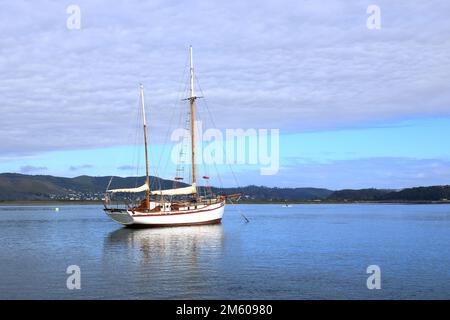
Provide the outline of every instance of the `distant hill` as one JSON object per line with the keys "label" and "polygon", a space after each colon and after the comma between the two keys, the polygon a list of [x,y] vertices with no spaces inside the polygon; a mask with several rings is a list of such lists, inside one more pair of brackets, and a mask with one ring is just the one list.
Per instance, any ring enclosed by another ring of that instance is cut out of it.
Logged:
{"label": "distant hill", "polygon": [[[212,188],[214,193],[223,194],[241,193],[244,200],[265,201],[312,201],[316,200],[335,201],[379,201],[383,202],[396,201],[441,201],[445,199],[450,199],[450,185],[408,188],[401,190],[377,189],[361,189],[357,190],[347,189],[335,191],[321,188],[282,188],[251,185],[239,188]],[[0,201],[29,200],[99,200],[103,195],[112,177],[79,176],[74,178],[68,178],[45,175],[28,175],[13,173],[2,173],[0,177]],[[123,188],[139,186],[145,182],[145,177],[113,177],[110,188]],[[159,188],[166,189],[174,187],[174,181],[151,177],[152,189]],[[186,185],[180,182],[180,186]]]}
{"label": "distant hill", "polygon": [[340,201],[414,201],[435,201],[450,200],[450,188],[449,184],[444,186],[415,187],[403,189],[399,191],[393,190],[374,189],[346,190],[341,190],[331,193],[327,198],[327,200]]}
{"label": "distant hill", "polygon": [[297,201],[318,200],[322,200],[328,197],[333,191],[321,188],[280,188],[276,187],[272,188],[269,187],[252,185],[239,188],[213,188],[213,192],[220,194],[221,193],[231,194],[236,193],[240,193],[243,195],[243,199],[260,200],[283,201]]}
{"label": "distant hill", "polygon": [[393,200],[416,201],[438,201],[446,199],[450,201],[450,188],[449,184],[444,186],[417,187],[405,189],[396,192],[392,192],[388,193],[383,196],[383,200]]}
{"label": "distant hill", "polygon": [[[61,199],[98,199],[105,191],[112,177],[103,177],[81,176],[73,178],[56,177],[47,175],[28,175],[13,173],[4,173],[0,175],[0,200],[38,200]],[[332,193],[331,190],[316,188],[272,188],[260,186],[247,186],[240,188],[213,188],[213,192],[220,194],[225,193],[229,194],[234,193],[241,193],[244,199],[255,200],[281,201],[286,200],[319,200],[324,199]],[[124,188],[138,186],[142,185],[145,181],[145,177],[113,177],[110,188]],[[162,179],[155,177],[151,177],[152,188],[158,188],[167,189],[173,187],[175,181]],[[181,182],[180,186],[186,185]]]}
{"label": "distant hill", "polygon": [[[12,173],[4,173],[0,175],[0,200],[46,200],[54,198],[60,199],[72,194],[76,197],[76,193],[86,198],[86,194],[102,194],[106,189],[112,177],[103,177],[81,176],[73,178],[56,177],[47,175],[28,175]],[[145,177],[113,177],[110,188],[122,188],[138,186],[142,185],[145,181]],[[171,188],[173,181],[152,177],[153,186],[161,184],[162,188]]]}
{"label": "distant hill", "polygon": [[371,188],[369,189],[361,189],[357,190],[349,189],[345,189],[333,192],[327,198],[327,200],[340,201],[350,200],[353,201],[375,201],[382,200],[385,195],[393,191],[394,190],[390,190],[378,189]]}

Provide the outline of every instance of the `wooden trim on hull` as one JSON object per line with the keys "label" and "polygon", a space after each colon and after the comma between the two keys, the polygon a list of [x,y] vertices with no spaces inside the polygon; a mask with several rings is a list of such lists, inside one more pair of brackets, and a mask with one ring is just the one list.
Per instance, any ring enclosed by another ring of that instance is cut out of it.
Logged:
{"label": "wooden trim on hull", "polygon": [[220,224],[222,219],[220,217],[219,219],[215,219],[213,220],[200,222],[186,223],[182,223],[162,224],[134,224],[124,225],[124,227],[129,228],[137,229],[148,228],[152,228],[171,227],[192,226],[207,225]]}

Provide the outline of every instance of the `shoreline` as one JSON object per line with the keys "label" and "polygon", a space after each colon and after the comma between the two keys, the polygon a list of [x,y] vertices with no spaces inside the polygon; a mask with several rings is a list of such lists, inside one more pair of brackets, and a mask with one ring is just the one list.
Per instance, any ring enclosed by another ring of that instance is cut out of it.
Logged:
{"label": "shoreline", "polygon": [[[309,204],[313,205],[322,204],[408,204],[412,205],[417,204],[450,204],[450,201],[344,201],[310,200],[299,200],[295,201],[289,201],[287,205],[304,204]],[[0,206],[8,206],[17,205],[21,206],[46,205],[102,205],[104,202],[97,200],[90,201],[90,200],[19,200],[0,200]],[[283,205],[287,202],[283,201],[259,201],[243,200],[232,204],[269,204]]]}

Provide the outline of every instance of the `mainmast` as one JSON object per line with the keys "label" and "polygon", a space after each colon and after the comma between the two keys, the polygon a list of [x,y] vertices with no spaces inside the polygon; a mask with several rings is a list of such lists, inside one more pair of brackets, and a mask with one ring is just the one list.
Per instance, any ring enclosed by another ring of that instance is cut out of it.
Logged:
{"label": "mainmast", "polygon": [[149,173],[148,153],[147,138],[147,129],[146,116],[145,109],[144,92],[144,88],[142,84],[140,84],[140,100],[142,109],[143,117],[144,142],[145,146],[145,152],[146,174],[146,183],[148,187],[146,191],[146,209],[149,210],[150,208],[150,195],[149,186],[150,188]]}
{"label": "mainmast", "polygon": [[196,194],[197,193],[196,182],[196,174],[195,151],[195,102],[196,98],[194,91],[194,70],[193,63],[192,46],[189,47],[190,61],[190,96],[188,99],[190,102],[191,124],[191,154],[192,160],[191,158],[192,168],[192,184],[194,188]]}

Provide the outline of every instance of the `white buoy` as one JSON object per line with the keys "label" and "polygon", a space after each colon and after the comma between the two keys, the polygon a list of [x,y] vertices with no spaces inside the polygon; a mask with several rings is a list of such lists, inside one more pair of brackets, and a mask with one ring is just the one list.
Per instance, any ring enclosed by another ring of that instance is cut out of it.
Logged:
{"label": "white buoy", "polygon": [[54,212],[59,212],[59,208],[58,207],[54,209],[56,211]]}

